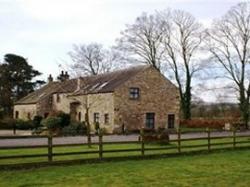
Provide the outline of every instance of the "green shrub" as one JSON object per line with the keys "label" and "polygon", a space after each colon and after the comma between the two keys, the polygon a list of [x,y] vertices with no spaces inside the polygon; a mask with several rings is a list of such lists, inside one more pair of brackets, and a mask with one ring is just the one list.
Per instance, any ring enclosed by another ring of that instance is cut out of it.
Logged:
{"label": "green shrub", "polygon": [[49,117],[47,118],[42,120],[41,123],[41,124],[51,130],[59,129],[61,126],[61,118],[59,117]]}
{"label": "green shrub", "polygon": [[67,114],[63,112],[59,112],[56,117],[60,117],[61,119],[61,125],[60,123],[61,128],[68,126],[70,123],[70,114]]}
{"label": "green shrub", "polygon": [[79,122],[73,121],[75,122],[71,122],[70,125],[66,126],[62,129],[62,134],[66,136],[69,135],[73,136],[86,134],[87,130],[87,128],[85,124],[86,123],[80,122]]}
{"label": "green shrub", "polygon": [[1,119],[0,122],[0,129],[2,130],[6,130],[13,129],[15,124],[15,120],[10,118],[4,118],[6,119]]}
{"label": "green shrub", "polygon": [[3,119],[4,115],[4,112],[3,107],[2,109],[0,105],[0,119]]}
{"label": "green shrub", "polygon": [[23,120],[19,119],[17,120],[16,121],[16,129],[23,130],[30,130],[34,128],[33,122],[30,120]]}
{"label": "green shrub", "polygon": [[41,122],[43,118],[42,116],[36,115],[35,117],[34,115],[33,122],[34,128],[37,129],[39,127],[41,127]]}

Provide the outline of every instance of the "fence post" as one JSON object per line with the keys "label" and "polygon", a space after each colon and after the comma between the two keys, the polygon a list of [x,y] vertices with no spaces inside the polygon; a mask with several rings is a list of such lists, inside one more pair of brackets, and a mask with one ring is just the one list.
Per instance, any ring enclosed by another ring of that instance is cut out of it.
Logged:
{"label": "fence post", "polygon": [[49,132],[48,139],[48,161],[51,162],[53,161],[53,143],[52,136],[51,132]]}
{"label": "fence post", "polygon": [[141,155],[144,156],[145,150],[144,137],[144,128],[141,128],[140,132],[141,140]]}
{"label": "fence post", "polygon": [[179,127],[177,131],[178,139],[178,153],[181,153],[181,131]]}
{"label": "fence post", "polygon": [[103,157],[103,138],[102,129],[99,129],[99,134],[98,132],[99,138],[99,158],[102,159]]}
{"label": "fence post", "polygon": [[211,132],[210,128],[207,128],[207,132],[208,144],[208,151],[210,151],[211,147],[211,138],[210,134]]}
{"label": "fence post", "polygon": [[236,148],[236,128],[234,126],[232,130],[233,130],[233,148]]}
{"label": "fence post", "polygon": [[16,122],[14,122],[13,127],[13,134],[16,135]]}

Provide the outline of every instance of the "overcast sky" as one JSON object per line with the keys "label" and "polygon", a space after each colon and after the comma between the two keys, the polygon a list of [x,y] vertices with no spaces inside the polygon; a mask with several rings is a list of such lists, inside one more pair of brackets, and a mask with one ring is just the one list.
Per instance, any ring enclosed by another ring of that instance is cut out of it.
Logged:
{"label": "overcast sky", "polygon": [[42,78],[46,78],[51,72],[55,77],[60,71],[57,65],[69,60],[67,53],[72,49],[72,44],[77,44],[95,42],[101,43],[108,47],[114,44],[115,39],[119,37],[120,31],[124,29],[126,24],[133,23],[136,17],[140,15],[144,12],[152,13],[156,10],[162,10],[167,8],[180,9],[190,12],[200,21],[207,25],[215,18],[222,16],[230,7],[241,1],[235,0],[0,0],[0,50],[1,60],[6,53],[14,53],[28,58],[29,63],[44,74]]}

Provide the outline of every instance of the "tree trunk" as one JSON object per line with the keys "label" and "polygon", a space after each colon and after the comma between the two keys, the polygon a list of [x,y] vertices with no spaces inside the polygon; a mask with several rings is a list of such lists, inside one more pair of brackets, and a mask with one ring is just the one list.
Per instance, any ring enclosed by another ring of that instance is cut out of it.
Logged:
{"label": "tree trunk", "polygon": [[186,76],[187,77],[186,82],[185,92],[181,98],[181,107],[183,115],[183,118],[186,119],[191,119],[191,96],[192,98],[191,93],[191,79],[188,67],[187,69]]}
{"label": "tree trunk", "polygon": [[186,93],[182,102],[181,100],[181,108],[184,120],[185,119],[191,119],[191,101],[190,96],[187,96]]}
{"label": "tree trunk", "polygon": [[88,147],[91,148],[91,133],[89,119],[89,108],[86,108],[85,120],[87,125],[87,137]]}
{"label": "tree trunk", "polygon": [[245,93],[244,85],[240,85],[239,87],[240,97],[240,102],[239,106],[240,106],[241,117],[246,128],[247,129],[248,129],[249,115],[249,97],[247,96],[246,98]]}

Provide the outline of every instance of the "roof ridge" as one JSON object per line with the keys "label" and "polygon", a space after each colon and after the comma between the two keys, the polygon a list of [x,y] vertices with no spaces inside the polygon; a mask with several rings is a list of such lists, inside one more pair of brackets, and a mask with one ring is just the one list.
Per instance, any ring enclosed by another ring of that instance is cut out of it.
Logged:
{"label": "roof ridge", "polygon": [[134,69],[138,69],[136,68],[141,69],[143,69],[149,67],[151,67],[151,65],[146,65],[140,64],[142,65],[131,66],[121,69],[117,69],[113,71],[101,73],[96,75],[89,75],[81,77],[81,76],[77,78],[84,78],[95,77],[111,74],[115,74],[115,73],[128,71]]}

